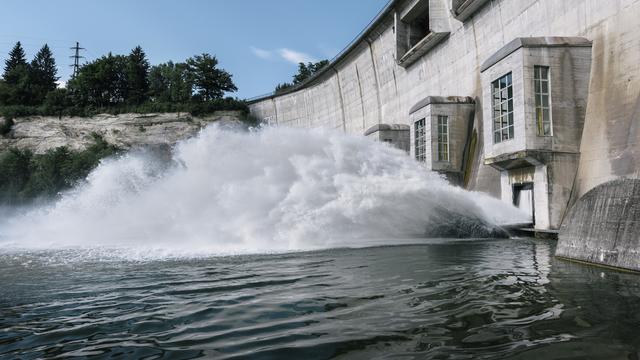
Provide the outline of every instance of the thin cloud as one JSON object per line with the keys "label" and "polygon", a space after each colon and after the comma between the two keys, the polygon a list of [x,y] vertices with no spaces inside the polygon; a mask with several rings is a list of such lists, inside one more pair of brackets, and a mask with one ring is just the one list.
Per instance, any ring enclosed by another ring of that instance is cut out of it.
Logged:
{"label": "thin cloud", "polygon": [[334,57],[338,54],[340,50],[334,47],[329,46],[324,43],[320,43],[317,47],[320,52],[325,58],[330,59]]}
{"label": "thin cloud", "polygon": [[281,48],[278,52],[281,57],[285,60],[292,63],[297,64],[301,62],[303,63],[314,62],[318,62],[315,58],[307,54],[290,49],[286,48]]}
{"label": "thin cloud", "polygon": [[252,46],[250,49],[254,55],[262,59],[271,59],[273,55],[272,51],[267,50],[258,48]]}
{"label": "thin cloud", "polygon": [[276,50],[269,50],[251,46],[250,49],[253,54],[257,57],[264,60],[270,60],[276,57],[280,58],[285,61],[295,64],[313,62],[317,62],[317,60],[312,56],[308,54],[287,48],[283,48]]}

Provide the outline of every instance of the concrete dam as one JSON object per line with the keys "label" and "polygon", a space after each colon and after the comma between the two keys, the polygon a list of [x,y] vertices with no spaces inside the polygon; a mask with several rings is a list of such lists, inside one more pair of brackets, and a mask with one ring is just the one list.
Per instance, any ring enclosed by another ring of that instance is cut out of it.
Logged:
{"label": "concrete dam", "polygon": [[452,183],[470,190],[488,193],[528,212],[537,232],[560,232],[556,256],[640,271],[640,129],[640,0],[396,0],[390,1],[365,30],[329,64],[305,82],[283,92],[261,96],[250,100],[250,113],[268,124],[290,127],[327,127],[384,141],[402,149],[428,169],[442,174]]}

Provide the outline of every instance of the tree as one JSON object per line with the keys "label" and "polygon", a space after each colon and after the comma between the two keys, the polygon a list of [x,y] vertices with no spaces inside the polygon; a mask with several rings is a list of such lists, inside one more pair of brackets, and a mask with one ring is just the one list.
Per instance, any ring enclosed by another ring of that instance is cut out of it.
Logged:
{"label": "tree", "polygon": [[140,46],[133,49],[128,57],[127,73],[128,89],[128,103],[140,104],[146,101],[149,95],[149,80],[148,76],[149,70],[149,63],[144,52]]}
{"label": "tree", "polygon": [[218,62],[217,57],[204,53],[201,55],[197,55],[191,58],[187,59],[186,63],[190,74],[193,78],[196,91],[203,101],[207,101],[222,98],[225,92],[236,92],[237,88],[232,80],[232,75],[222,69],[217,68]]}
{"label": "tree", "polygon": [[127,78],[128,57],[120,55],[115,55],[109,54],[82,66],[74,78],[70,80],[67,86],[71,92],[75,103],[79,105],[110,106],[124,103],[128,98],[129,84]]}
{"label": "tree", "polygon": [[7,203],[15,201],[16,195],[20,192],[24,185],[29,180],[30,172],[29,165],[33,155],[29,150],[18,150],[14,148],[10,148],[6,151],[0,152],[0,202]]}
{"label": "tree", "polygon": [[47,112],[53,114],[57,114],[60,118],[64,110],[72,106],[73,104],[69,95],[69,90],[62,88],[56,88],[47,94],[43,104],[44,108]]}
{"label": "tree", "polygon": [[300,62],[298,65],[298,73],[293,76],[293,82],[291,83],[285,82],[276,86],[275,92],[280,93],[288,89],[305,81],[313,76],[324,67],[329,64],[329,60],[322,60],[316,63],[308,62],[307,64]]}
{"label": "tree", "polygon": [[305,81],[313,76],[320,70],[330,62],[327,60],[322,60],[315,63],[309,62],[306,66],[303,62],[299,63],[298,74],[293,76],[293,84],[296,85]]}
{"label": "tree", "polygon": [[31,103],[31,86],[29,65],[26,61],[25,54],[20,42],[17,42],[9,54],[9,58],[5,62],[4,73],[3,75],[5,86],[2,87],[2,94],[0,94],[4,103],[9,105],[20,104],[22,105]]}
{"label": "tree", "polygon": [[294,84],[287,82],[279,84],[278,84],[275,89],[275,92],[276,94],[281,93],[294,86],[292,85]]}
{"label": "tree", "polygon": [[192,75],[188,70],[188,66],[184,63],[174,63],[170,61],[166,63],[157,65],[152,67],[149,73],[149,92],[152,100],[156,102],[169,103],[169,102],[178,103],[183,103],[191,101],[194,87]]}
{"label": "tree", "polygon": [[13,93],[11,86],[7,84],[4,80],[0,79],[0,105],[9,104]]}
{"label": "tree", "polygon": [[47,44],[45,44],[39,51],[31,62],[30,71],[30,77],[32,92],[31,104],[41,104],[49,92],[57,88],[57,70],[54,58]]}
{"label": "tree", "polygon": [[19,40],[12,49],[9,54],[9,58],[5,62],[4,72],[3,77],[6,83],[10,85],[16,85],[21,80],[21,76],[26,73],[27,67],[26,56],[23,48]]}

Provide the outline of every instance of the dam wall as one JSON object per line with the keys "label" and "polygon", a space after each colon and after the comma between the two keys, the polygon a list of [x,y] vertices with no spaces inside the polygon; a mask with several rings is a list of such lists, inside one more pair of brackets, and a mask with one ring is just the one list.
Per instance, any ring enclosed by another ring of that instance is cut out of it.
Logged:
{"label": "dam wall", "polygon": [[[363,32],[325,68],[308,81],[284,93],[261,96],[250,101],[251,113],[269,124],[280,126],[331,128],[353,134],[364,134],[377,125],[408,125],[411,141],[409,154],[433,171],[441,171],[450,159],[463,158],[462,165],[446,175],[467,189],[486,192],[528,211],[536,229],[559,230],[574,204],[585,194],[599,185],[620,179],[640,177],[640,0],[396,0],[389,3]],[[454,99],[471,98],[475,108],[471,120],[454,115],[464,112]],[[449,130],[459,121],[469,122],[469,133],[449,140]],[[427,99],[444,99],[448,107],[441,112]],[[442,132],[447,140],[446,147],[439,143],[443,137],[433,132]],[[423,105],[432,108],[420,110]]]}
{"label": "dam wall", "polygon": [[[407,67],[398,65],[395,28],[396,18],[418,1],[393,1],[357,42],[322,74],[296,91],[278,96],[267,96],[253,102],[250,107],[253,114],[266,121],[283,126],[324,127],[339,129],[355,134],[362,134],[372,125],[384,123],[409,124],[409,109],[422,98],[429,96],[470,96],[478,99],[475,129],[482,134],[481,110],[483,89],[480,83],[480,65],[509,42],[519,37],[572,36],[584,37],[594,43],[587,109],[579,170],[574,192],[579,197],[598,184],[624,176],[638,176],[640,169],[640,134],[637,121],[640,111],[640,0],[521,0],[517,1],[499,0],[487,1],[464,21],[456,20],[451,13],[455,0],[429,0],[427,5],[442,15],[441,25],[449,30],[448,36]],[[498,194],[499,172],[481,164],[481,151],[477,151],[473,179],[468,188]],[[478,147],[484,147],[481,136]]]}
{"label": "dam wall", "polygon": [[567,220],[562,226],[561,238],[555,255],[572,259],[640,271],[640,220],[640,179],[619,179],[597,186],[582,197],[571,209]]}

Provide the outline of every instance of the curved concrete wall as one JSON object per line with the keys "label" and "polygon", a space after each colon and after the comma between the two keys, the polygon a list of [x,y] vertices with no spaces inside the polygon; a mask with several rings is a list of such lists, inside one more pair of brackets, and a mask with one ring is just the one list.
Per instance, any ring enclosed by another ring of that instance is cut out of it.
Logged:
{"label": "curved concrete wall", "polygon": [[562,257],[640,271],[640,180],[634,179],[620,179],[597,186],[582,197],[571,210],[566,222],[562,225],[556,254]]}
{"label": "curved concrete wall", "polygon": [[640,134],[638,130],[640,113],[640,6],[640,0],[490,0],[463,23],[447,13],[451,8],[451,0],[429,0],[429,7],[444,15],[436,25],[441,29],[448,28],[450,35],[406,68],[397,65],[394,12],[401,14],[418,0],[395,1],[392,9],[368,30],[365,38],[337,62],[331,64],[332,70],[294,93],[261,99],[250,105],[252,113],[260,118],[282,126],[325,127],[340,129],[349,133],[360,134],[373,125],[383,123],[409,124],[409,109],[421,99],[430,96],[472,96],[476,101],[475,130],[478,134],[478,143],[469,188],[499,195],[499,172],[483,164],[482,93],[489,90],[480,87],[480,67],[483,62],[510,41],[518,37],[551,36],[569,36],[584,37],[593,41],[591,76],[586,117],[581,146],[581,156],[578,174],[572,194],[572,202],[597,185],[622,176],[640,177]]}

